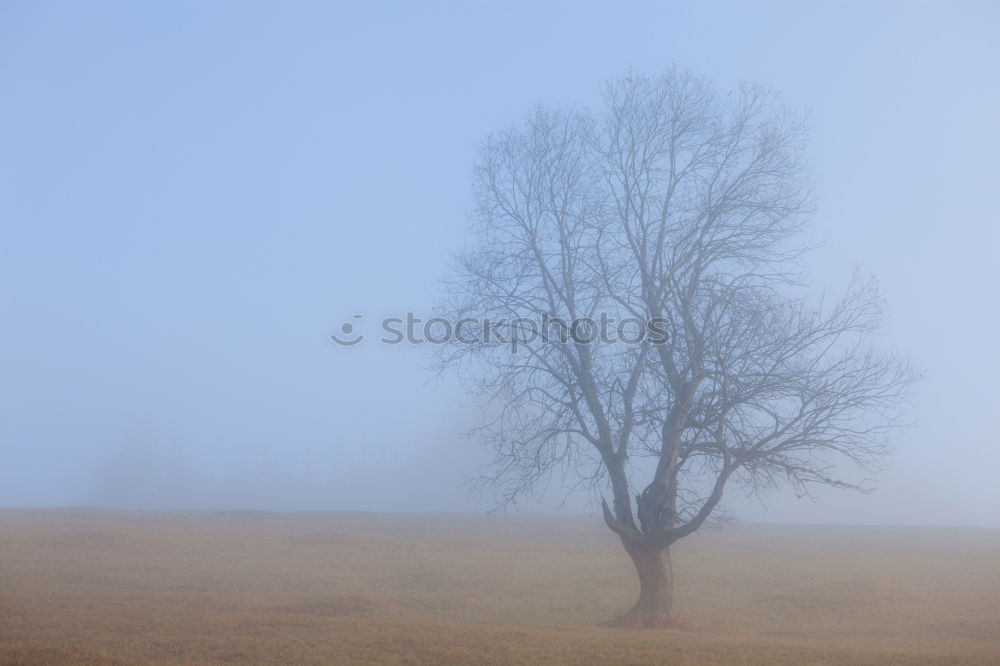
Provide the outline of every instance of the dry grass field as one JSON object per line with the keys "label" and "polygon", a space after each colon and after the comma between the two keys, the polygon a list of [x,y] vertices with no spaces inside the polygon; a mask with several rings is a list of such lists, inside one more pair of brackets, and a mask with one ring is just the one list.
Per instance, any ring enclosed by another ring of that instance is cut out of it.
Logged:
{"label": "dry grass field", "polygon": [[685,629],[639,632],[596,627],[629,605],[637,591],[630,562],[598,518],[228,512],[142,513],[84,510],[0,510],[0,663],[31,664],[371,663],[565,663],[570,664],[775,663],[1000,663],[1000,530],[743,525],[696,535],[675,547],[676,603],[685,620]]}

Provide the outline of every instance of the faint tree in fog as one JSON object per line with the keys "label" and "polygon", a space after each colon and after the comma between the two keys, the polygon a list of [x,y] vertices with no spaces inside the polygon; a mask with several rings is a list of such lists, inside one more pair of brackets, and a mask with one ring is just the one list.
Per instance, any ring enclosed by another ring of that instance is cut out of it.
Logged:
{"label": "faint tree in fog", "polygon": [[450,317],[568,321],[600,315],[664,322],[666,343],[580,342],[554,335],[523,342],[514,354],[503,340],[469,344],[470,332],[441,349],[442,367],[459,366],[488,400],[493,415],[477,432],[493,446],[497,472],[488,479],[502,490],[507,503],[537,488],[559,469],[578,484],[611,491],[611,506],[602,500],[605,523],[619,538],[639,574],[640,592],[637,604],[615,622],[624,626],[660,627],[670,621],[673,583],[669,546],[706,524],[730,484],[755,494],[785,481],[804,495],[812,483],[862,489],[833,475],[838,458],[872,470],[888,449],[886,438],[912,374],[905,361],[873,350],[868,343],[881,315],[874,285],[855,279],[845,294],[831,302],[806,300],[795,274],[805,246],[796,242],[811,209],[810,181],[803,159],[804,120],[785,110],[772,92],[750,85],[720,97],[702,77],[674,70],[658,77],[631,76],[606,84],[600,110],[537,108],[522,125],[491,136],[482,148],[475,172],[476,209],[470,248],[458,257],[447,303]]}

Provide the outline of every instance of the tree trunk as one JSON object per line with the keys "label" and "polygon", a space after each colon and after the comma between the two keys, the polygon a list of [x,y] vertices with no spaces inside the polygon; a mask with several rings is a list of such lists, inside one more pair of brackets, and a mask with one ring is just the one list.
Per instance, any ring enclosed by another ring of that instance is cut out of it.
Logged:
{"label": "tree trunk", "polygon": [[628,542],[623,538],[623,543],[636,568],[640,584],[640,598],[630,610],[612,622],[613,626],[643,628],[661,628],[670,625],[673,590],[673,577],[670,559],[669,548],[658,548],[647,545]]}

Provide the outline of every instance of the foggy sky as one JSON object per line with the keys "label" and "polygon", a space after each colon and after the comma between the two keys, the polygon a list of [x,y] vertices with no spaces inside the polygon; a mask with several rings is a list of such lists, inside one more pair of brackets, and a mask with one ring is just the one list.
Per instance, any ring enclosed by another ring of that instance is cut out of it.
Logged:
{"label": "foggy sky", "polygon": [[[422,350],[366,344],[344,350],[327,339],[343,321],[363,312],[368,328],[384,315],[430,311],[450,253],[462,246],[476,146],[490,133],[519,121],[535,102],[599,105],[598,85],[628,69],[653,74],[674,63],[705,75],[724,91],[748,80],[776,88],[789,106],[812,111],[811,156],[818,180],[813,281],[836,291],[856,268],[878,277],[889,315],[882,342],[909,355],[927,377],[916,389],[912,420],[872,497],[826,489],[815,502],[796,500],[790,491],[768,497],[767,509],[730,491],[726,507],[746,519],[840,522],[1000,525],[1000,450],[997,445],[998,204],[1000,5],[941,3],[636,4],[188,2],[4,2],[0,13],[0,506],[56,506],[326,508],[385,510],[479,510],[491,504],[457,485],[482,462],[482,453],[458,435],[476,422],[478,410],[453,377],[434,381]],[[522,510],[552,511],[563,497],[553,492]],[[565,510],[590,510],[581,498]]]}

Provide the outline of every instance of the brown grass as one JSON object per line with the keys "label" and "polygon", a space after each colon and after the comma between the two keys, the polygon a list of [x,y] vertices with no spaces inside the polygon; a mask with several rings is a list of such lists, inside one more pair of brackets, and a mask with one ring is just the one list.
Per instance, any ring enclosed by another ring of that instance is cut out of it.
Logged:
{"label": "brown grass", "polygon": [[685,621],[683,630],[625,631],[596,626],[629,606],[637,591],[626,555],[598,518],[396,515],[333,513],[139,513],[74,510],[50,511],[0,510],[0,663],[30,664],[201,663],[516,663],[615,664],[1000,663],[1000,530],[746,526],[697,535],[675,547],[676,604]]}

